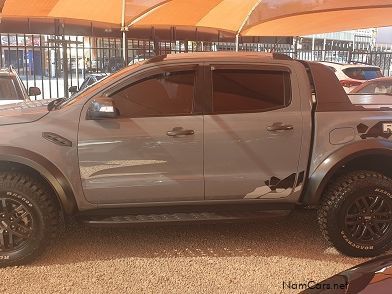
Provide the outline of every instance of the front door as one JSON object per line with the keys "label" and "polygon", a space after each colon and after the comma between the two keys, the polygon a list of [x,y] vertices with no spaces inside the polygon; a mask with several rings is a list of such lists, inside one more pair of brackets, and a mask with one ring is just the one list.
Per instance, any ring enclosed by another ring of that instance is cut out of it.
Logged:
{"label": "front door", "polygon": [[205,194],[206,200],[272,199],[287,197],[293,192],[296,184],[303,175],[298,169],[302,137],[302,121],[299,97],[291,98],[298,93],[292,90],[290,70],[282,66],[265,68],[261,65],[256,67],[225,65],[214,65],[211,70],[212,92],[210,114],[205,116]]}
{"label": "front door", "polygon": [[196,68],[184,68],[152,70],[135,79],[134,77],[118,89],[110,90],[105,94],[110,97],[121,115],[117,119],[87,120],[85,116],[86,110],[91,103],[87,103],[81,117],[78,147],[82,184],[87,201],[100,204],[163,202],[204,200],[203,155],[203,116],[195,111],[195,92],[197,77]]}

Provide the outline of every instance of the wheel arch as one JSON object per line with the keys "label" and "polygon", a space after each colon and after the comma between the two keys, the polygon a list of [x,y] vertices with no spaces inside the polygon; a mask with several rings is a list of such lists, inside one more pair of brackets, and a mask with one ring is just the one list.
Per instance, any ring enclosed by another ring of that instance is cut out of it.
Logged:
{"label": "wheel arch", "polygon": [[[369,139],[350,144],[343,147],[328,156],[315,170],[310,176],[302,201],[303,205],[319,205],[323,193],[328,184],[335,177],[351,170],[365,169],[377,171],[381,172],[392,177],[392,169],[387,170],[387,163],[391,163],[392,167],[392,141],[373,139]],[[382,165],[377,164],[382,163]]]}
{"label": "wheel arch", "polygon": [[77,207],[73,190],[69,182],[63,174],[54,164],[44,157],[31,151],[15,147],[8,147],[0,146],[0,163],[5,163],[11,166],[21,166],[34,171],[46,182],[55,193],[60,204],[63,210],[66,214],[71,214],[76,211]]}

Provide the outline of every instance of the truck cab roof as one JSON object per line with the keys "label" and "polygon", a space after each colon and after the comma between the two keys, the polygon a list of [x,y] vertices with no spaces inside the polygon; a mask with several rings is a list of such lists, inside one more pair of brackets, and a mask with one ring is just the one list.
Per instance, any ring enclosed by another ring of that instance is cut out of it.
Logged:
{"label": "truck cab roof", "polygon": [[170,54],[157,56],[147,60],[142,64],[148,64],[161,62],[166,61],[181,61],[185,60],[200,61],[223,60],[249,59],[266,60],[294,60],[287,55],[283,54],[276,53],[254,52],[225,52],[202,52],[192,53]]}

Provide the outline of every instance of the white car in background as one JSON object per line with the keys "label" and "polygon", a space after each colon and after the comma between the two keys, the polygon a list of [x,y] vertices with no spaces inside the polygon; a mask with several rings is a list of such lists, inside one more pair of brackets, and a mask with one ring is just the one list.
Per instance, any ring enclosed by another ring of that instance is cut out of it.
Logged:
{"label": "white car in background", "polygon": [[344,64],[329,62],[319,62],[329,67],[330,69],[334,71],[341,84],[347,93],[351,92],[355,88],[367,81],[378,78],[383,77],[383,75],[380,68],[376,66],[367,65],[359,64]]}
{"label": "white car in background", "polygon": [[26,101],[30,101],[30,96],[39,96],[41,93],[40,89],[36,87],[30,87],[28,92],[28,94],[24,85],[17,74],[11,67],[6,69],[0,69],[0,105],[7,105]]}

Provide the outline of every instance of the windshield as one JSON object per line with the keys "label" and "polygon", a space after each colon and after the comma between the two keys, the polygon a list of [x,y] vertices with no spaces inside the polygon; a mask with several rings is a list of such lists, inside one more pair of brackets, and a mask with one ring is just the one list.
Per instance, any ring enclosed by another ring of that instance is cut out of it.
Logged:
{"label": "windshield", "polygon": [[349,78],[359,80],[369,80],[378,78],[383,77],[383,76],[379,68],[375,67],[350,67],[352,68],[347,68],[343,70],[343,71]]}
{"label": "windshield", "polygon": [[24,100],[18,95],[18,91],[17,88],[13,79],[9,77],[0,77],[0,100]]}
{"label": "windshield", "polygon": [[354,91],[354,93],[363,94],[392,94],[392,80],[387,80],[389,81],[382,81],[372,82],[368,84],[364,85],[356,91]]}

